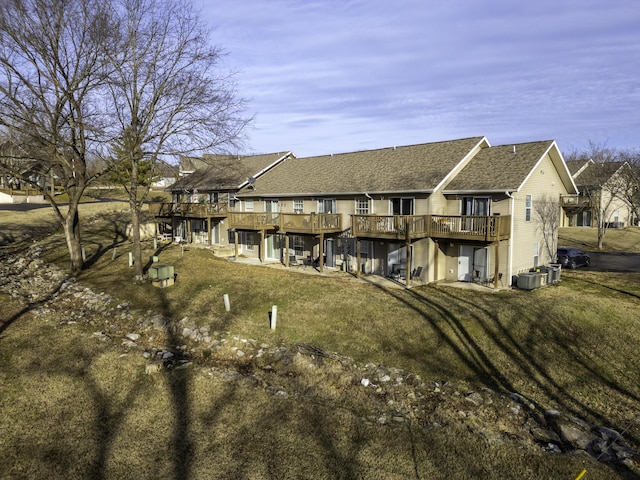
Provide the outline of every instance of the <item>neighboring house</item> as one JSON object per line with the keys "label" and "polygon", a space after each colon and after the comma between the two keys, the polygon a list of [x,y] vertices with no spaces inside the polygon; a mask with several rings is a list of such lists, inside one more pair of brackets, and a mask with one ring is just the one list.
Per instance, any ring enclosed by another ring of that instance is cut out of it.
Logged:
{"label": "neighboring house", "polygon": [[186,165],[199,167],[188,175],[180,178],[165,190],[172,194],[172,203],[151,203],[148,210],[165,226],[160,230],[171,233],[175,240],[212,245],[229,245],[228,226],[225,222],[229,211],[233,209],[236,202],[235,194],[239,189],[253,181],[293,154],[289,152],[247,156],[223,155],[204,155],[204,160],[185,157],[181,157],[180,162],[181,169]]}
{"label": "neighboring house", "polygon": [[[368,273],[393,277],[409,284],[413,281],[485,281],[497,286],[510,285],[512,276],[553,260],[545,251],[533,210],[536,199],[550,198],[558,202],[561,195],[577,194],[577,190],[556,143],[547,141],[492,147],[484,136],[466,139],[298,159],[289,153],[263,173],[244,183],[229,182],[234,188],[226,210],[220,214],[233,236],[236,254],[290,264],[310,263],[322,270],[326,266],[359,274]],[[195,171],[189,184],[179,182],[172,188],[174,192],[190,193],[192,201],[206,184],[210,190],[212,177],[205,182],[202,174]],[[223,192],[222,187],[208,191]]]}
{"label": "neighboring house", "polygon": [[626,190],[631,187],[628,173],[630,166],[625,162],[601,162],[597,163],[592,160],[575,160],[566,162],[579,191],[577,195],[562,195],[562,205],[565,213],[562,226],[576,227],[574,226],[597,227],[600,219],[604,228],[621,228],[635,224],[636,220],[633,215],[633,211],[628,202],[629,195]]}
{"label": "neighboring house", "polygon": [[52,189],[52,185],[55,185],[55,177],[52,171],[43,170],[43,165],[39,162],[30,158],[23,148],[7,139],[0,141],[0,204],[5,203],[46,203],[47,201],[43,194],[43,189]]}
{"label": "neighboring house", "polygon": [[154,165],[155,175],[154,174],[155,179],[150,186],[153,188],[165,188],[170,186],[176,182],[179,176],[179,167],[170,164],[162,160],[158,160]]}
{"label": "neighboring house", "polygon": [[[203,155],[203,157],[199,157],[179,156],[179,177],[183,177],[191,174],[195,172],[196,170],[206,168],[209,164],[208,162],[213,160],[217,155]],[[205,156],[208,160],[205,160]]]}

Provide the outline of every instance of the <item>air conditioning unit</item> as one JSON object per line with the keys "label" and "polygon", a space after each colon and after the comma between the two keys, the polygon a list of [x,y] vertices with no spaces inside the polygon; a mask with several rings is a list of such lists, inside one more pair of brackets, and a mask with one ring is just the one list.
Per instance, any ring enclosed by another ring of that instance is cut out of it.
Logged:
{"label": "air conditioning unit", "polygon": [[546,273],[525,273],[518,275],[517,288],[525,290],[532,290],[540,287],[545,284],[544,280],[546,280]]}

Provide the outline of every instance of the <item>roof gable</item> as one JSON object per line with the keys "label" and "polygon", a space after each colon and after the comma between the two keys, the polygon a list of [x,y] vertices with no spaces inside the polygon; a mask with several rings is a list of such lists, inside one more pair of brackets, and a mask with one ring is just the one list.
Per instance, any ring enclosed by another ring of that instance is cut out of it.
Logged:
{"label": "roof gable", "polygon": [[481,144],[486,142],[485,137],[475,137],[465,139],[338,154],[303,158],[291,158],[257,180],[251,189],[243,189],[239,194],[248,196],[328,195],[363,193],[412,192],[430,192],[437,188],[447,176],[459,166],[461,161]]}
{"label": "roof gable", "polygon": [[246,184],[251,177],[256,178],[287,158],[293,155],[291,152],[277,153],[245,156],[227,155],[203,155],[202,166],[190,174],[180,179],[167,190],[175,192],[182,191],[220,191],[237,190]]}
{"label": "roof gable", "polygon": [[574,178],[576,183],[579,187],[590,187],[603,186],[615,176],[626,165],[626,162],[592,162]]}
{"label": "roof gable", "polygon": [[518,191],[545,155],[549,154],[559,174],[569,191],[575,191],[575,186],[554,140],[496,146],[483,149],[467,163],[461,171],[444,189],[444,193]]}

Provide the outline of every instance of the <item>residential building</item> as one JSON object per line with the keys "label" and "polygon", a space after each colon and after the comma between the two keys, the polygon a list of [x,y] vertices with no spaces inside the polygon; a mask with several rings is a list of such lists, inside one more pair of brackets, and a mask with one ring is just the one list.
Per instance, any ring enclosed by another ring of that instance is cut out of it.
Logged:
{"label": "residential building", "polygon": [[629,180],[634,178],[630,173],[630,166],[625,162],[595,162],[591,160],[574,160],[566,162],[579,191],[577,195],[562,195],[562,204],[565,214],[563,220],[563,226],[574,227],[597,227],[600,221],[604,228],[621,228],[636,224],[637,220],[629,203],[630,196],[628,190],[639,187]]}
{"label": "residential building", "polygon": [[536,200],[548,197],[558,201],[561,195],[576,194],[577,190],[556,143],[547,141],[492,147],[484,136],[465,139],[305,158],[288,155],[267,171],[233,191],[235,202],[226,210],[227,228],[232,230],[235,253],[265,261],[280,261],[286,265],[304,263],[323,268],[339,268],[353,273],[383,275],[403,282],[468,281],[490,282],[494,286],[509,285],[513,275],[553,260],[543,248],[533,209]]}

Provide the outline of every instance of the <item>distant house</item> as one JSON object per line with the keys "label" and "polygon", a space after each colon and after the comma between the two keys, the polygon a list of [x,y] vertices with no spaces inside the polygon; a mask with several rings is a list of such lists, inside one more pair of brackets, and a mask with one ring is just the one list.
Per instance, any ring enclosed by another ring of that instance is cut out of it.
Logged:
{"label": "distant house", "polygon": [[154,180],[152,183],[152,188],[157,188],[162,189],[170,186],[176,182],[179,177],[179,166],[175,166],[161,160],[159,160],[154,164],[154,168],[156,173],[154,176]]}
{"label": "distant house", "polygon": [[634,187],[629,182],[630,166],[625,162],[595,162],[591,160],[574,160],[566,162],[579,191],[578,195],[563,195],[562,204],[566,214],[563,225],[571,227],[596,227],[599,221],[607,228],[622,228],[636,223],[631,206],[629,206],[627,189]]}
{"label": "distant house", "polygon": [[30,158],[23,148],[6,139],[0,142],[0,203],[47,203],[43,193],[43,189],[52,189],[56,178],[51,170],[45,170],[42,163]]}
{"label": "distant house", "polygon": [[[500,286],[510,284],[512,275],[553,261],[542,247],[542,239],[533,214],[535,200],[549,197],[559,203],[560,197],[579,193],[555,141],[545,141],[492,147],[484,136],[464,139],[298,159],[289,153],[261,174],[243,183],[229,182],[227,210],[219,213],[237,254],[265,261],[278,261],[286,265],[306,263],[319,268],[337,268],[357,274],[383,275],[403,282],[474,281]],[[190,197],[173,201],[198,200],[204,185],[211,192],[224,192],[223,184],[212,189],[212,179],[223,176],[224,168],[208,177],[197,171],[174,186],[174,191],[190,192]],[[216,243],[214,234],[210,243]]]}

